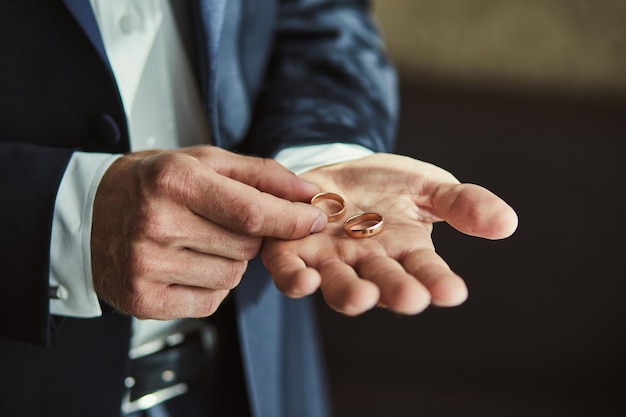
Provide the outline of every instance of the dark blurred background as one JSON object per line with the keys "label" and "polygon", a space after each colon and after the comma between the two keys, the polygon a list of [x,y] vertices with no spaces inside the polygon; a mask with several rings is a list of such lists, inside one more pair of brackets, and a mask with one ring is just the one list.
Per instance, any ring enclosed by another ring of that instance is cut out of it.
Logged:
{"label": "dark blurred background", "polygon": [[336,417],[404,417],[626,416],[626,335],[625,198],[626,86],[626,0],[379,0],[373,4],[393,58],[401,73],[402,109],[397,151],[438,165],[454,173],[461,181],[482,184],[507,200],[519,212],[520,226],[513,238],[494,242],[463,236],[443,223],[435,227],[434,240],[439,252],[468,283],[470,298],[463,306],[451,309],[432,308],[415,317],[402,317],[379,309],[353,319],[334,313],[316,297]]}

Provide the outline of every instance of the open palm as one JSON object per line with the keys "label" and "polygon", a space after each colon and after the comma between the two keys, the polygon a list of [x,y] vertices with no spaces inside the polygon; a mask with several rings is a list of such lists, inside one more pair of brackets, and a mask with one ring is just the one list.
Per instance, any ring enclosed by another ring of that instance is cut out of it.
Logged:
{"label": "open palm", "polygon": [[[358,315],[379,304],[401,314],[417,314],[429,305],[452,306],[462,303],[467,298],[467,290],[462,279],[450,270],[445,261],[435,252],[431,236],[433,222],[445,221],[463,233],[490,239],[506,238],[517,228],[517,216],[511,207],[485,188],[471,184],[461,184],[448,172],[435,166],[407,157],[388,154],[376,154],[369,157],[317,169],[301,175],[309,181],[318,184],[323,191],[337,193],[345,199],[346,211],[343,218],[328,224],[324,231],[296,240],[265,239],[261,252],[263,261],[280,291],[291,297],[300,297],[311,294],[320,288],[328,305],[338,311],[348,315]],[[344,221],[349,215],[373,211],[383,215],[385,227],[381,233],[370,238],[356,239],[346,235],[343,228]]]}

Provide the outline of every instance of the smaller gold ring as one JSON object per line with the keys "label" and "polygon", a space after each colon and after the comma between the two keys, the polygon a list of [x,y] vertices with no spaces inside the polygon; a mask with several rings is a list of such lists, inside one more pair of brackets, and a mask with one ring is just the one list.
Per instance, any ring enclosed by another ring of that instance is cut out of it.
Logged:
{"label": "smaller gold ring", "polygon": [[344,213],[346,209],[344,199],[340,195],[333,193],[327,192],[323,192],[315,195],[311,200],[311,204],[314,205],[322,200],[333,200],[341,205],[341,209],[333,213],[328,214],[328,221],[331,222],[338,220]]}
{"label": "smaller gold ring", "polygon": [[349,236],[355,238],[364,238],[373,236],[381,232],[384,227],[383,215],[376,213],[361,213],[348,218],[344,224],[345,233]]}

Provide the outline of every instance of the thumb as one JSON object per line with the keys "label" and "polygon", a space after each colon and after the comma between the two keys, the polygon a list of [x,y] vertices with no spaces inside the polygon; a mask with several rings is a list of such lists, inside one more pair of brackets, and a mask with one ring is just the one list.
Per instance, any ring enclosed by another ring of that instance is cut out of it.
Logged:
{"label": "thumb", "polygon": [[459,231],[469,235],[491,239],[502,239],[508,237],[514,233],[518,225],[518,217],[514,210],[505,202],[490,191],[480,186],[473,184],[443,184],[436,189],[432,196],[431,203],[437,215]]}

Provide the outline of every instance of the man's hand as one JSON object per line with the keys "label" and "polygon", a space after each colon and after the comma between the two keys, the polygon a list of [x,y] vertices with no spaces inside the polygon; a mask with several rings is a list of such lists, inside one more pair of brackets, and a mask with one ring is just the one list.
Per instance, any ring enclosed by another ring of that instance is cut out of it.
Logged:
{"label": "man's hand", "polygon": [[174,151],[153,151],[130,154],[119,159],[105,173],[95,196],[91,242],[94,285],[98,296],[118,310],[142,318],[165,319],[208,316],[214,312],[232,288],[238,284],[250,259],[258,254],[262,238],[268,236],[284,239],[300,238],[324,229],[327,216],[319,209],[305,203],[319,190],[317,186],[305,182],[272,160],[237,155],[217,148],[204,146]]}
{"label": "man's hand", "polygon": [[[488,190],[474,184],[461,184],[449,173],[440,168],[408,157],[386,154],[376,154],[369,157],[317,169],[304,174],[303,178],[319,185],[322,191],[338,193],[345,198],[346,212],[344,218],[329,224],[323,232],[310,235],[298,240],[266,239],[261,251],[263,262],[272,275],[279,290],[291,297],[301,297],[312,293],[320,287],[327,304],[338,311],[348,315],[358,315],[378,305],[403,314],[417,314],[431,304],[442,306],[456,306],[467,298],[467,289],[463,281],[434,250],[431,233],[434,222],[445,221],[458,230],[470,235],[491,239],[500,239],[510,236],[517,228],[517,217],[512,208]],[[377,212],[384,216],[385,229],[380,233],[370,238],[357,239],[346,236],[342,224],[348,216],[363,212]]]}

